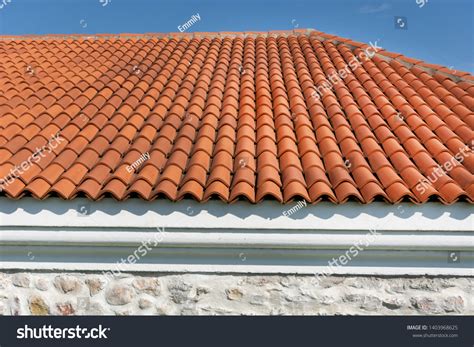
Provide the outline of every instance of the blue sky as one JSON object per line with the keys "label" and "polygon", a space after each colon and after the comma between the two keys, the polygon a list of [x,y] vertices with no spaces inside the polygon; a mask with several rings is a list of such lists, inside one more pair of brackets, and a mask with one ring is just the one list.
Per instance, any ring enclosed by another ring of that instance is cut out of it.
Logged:
{"label": "blue sky", "polygon": [[[229,0],[189,0],[179,1],[123,0],[0,0],[0,34],[20,35],[25,34],[72,33],[126,33],[177,32],[178,28],[198,12],[201,19],[186,31],[253,31],[290,30],[294,28],[311,28],[365,42],[379,40],[379,45],[388,50],[402,53],[408,56],[447,66],[459,70],[474,72],[473,0],[394,0],[390,1],[362,0],[278,0],[274,1],[244,0],[239,1]],[[395,27],[395,16],[404,17],[406,31]]]}

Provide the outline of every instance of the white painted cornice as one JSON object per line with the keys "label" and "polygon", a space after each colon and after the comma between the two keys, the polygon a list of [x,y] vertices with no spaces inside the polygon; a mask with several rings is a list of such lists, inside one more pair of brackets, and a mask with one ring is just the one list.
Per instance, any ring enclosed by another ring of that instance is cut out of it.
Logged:
{"label": "white painted cornice", "polygon": [[[156,227],[214,229],[240,229],[245,230],[264,229],[281,230],[285,232],[289,230],[367,230],[372,228],[377,230],[446,231],[473,231],[473,204],[459,203],[451,205],[444,205],[440,203],[430,203],[419,205],[408,203],[393,205],[377,202],[366,205],[353,202],[337,205],[327,202],[307,206],[288,216],[283,215],[298,204],[292,203],[285,205],[272,201],[267,201],[257,204],[242,202],[228,204],[218,201],[211,201],[204,203],[183,200],[175,203],[165,200],[157,200],[149,202],[138,199],[131,199],[121,202],[110,199],[93,202],[86,199],[76,199],[69,201],[51,198],[41,201],[30,198],[15,200],[0,197],[0,225],[9,226],[32,226],[103,227],[107,228],[118,227],[151,228]],[[91,213],[84,216],[77,212],[79,208],[84,208]]]}
{"label": "white painted cornice", "polygon": [[[185,201],[174,203],[167,201],[146,202],[135,199],[120,203],[112,200],[95,202],[79,199],[67,201],[52,198],[41,201],[26,199],[15,201],[2,198],[0,202],[0,269],[102,271],[117,270],[117,263],[131,255],[144,243],[157,240],[156,245],[134,264],[125,263],[120,265],[121,271],[177,272],[184,271],[203,272],[277,273],[311,274],[328,271],[328,262],[345,254],[356,244],[363,245],[370,230],[378,233],[347,265],[330,268],[331,273],[339,274],[472,276],[474,241],[472,205],[462,203],[448,206],[435,203],[418,206],[411,204],[391,205],[380,203],[365,205],[350,203],[339,205],[324,203],[305,207],[288,217],[282,214],[297,204],[282,205],[271,202],[255,205],[240,203],[229,205],[215,201],[204,204]],[[91,214],[83,215],[77,211],[85,208]]]}

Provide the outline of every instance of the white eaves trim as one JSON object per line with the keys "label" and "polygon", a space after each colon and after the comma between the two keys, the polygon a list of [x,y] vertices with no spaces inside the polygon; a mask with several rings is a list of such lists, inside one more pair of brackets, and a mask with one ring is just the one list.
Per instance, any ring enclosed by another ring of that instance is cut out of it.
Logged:
{"label": "white eaves trim", "polygon": [[200,204],[193,201],[170,202],[164,200],[149,202],[136,199],[120,202],[108,199],[97,202],[81,199],[67,201],[51,198],[41,201],[28,198],[16,201],[0,197],[0,269],[91,271],[108,271],[116,268],[121,259],[125,259],[150,240],[159,240],[137,263],[121,263],[120,271],[175,272],[290,273],[297,274],[312,274],[328,271],[328,262],[345,254],[356,244],[362,245],[368,238],[369,229],[378,233],[347,265],[330,268],[331,273],[337,274],[473,276],[474,244],[472,205],[460,203],[449,206],[433,203],[418,206],[413,204],[390,205],[382,203],[363,205],[352,203],[337,205],[326,203],[305,206],[288,217],[282,214],[298,204],[281,205],[270,201],[255,205],[240,203],[229,205],[216,201]]}
{"label": "white eaves trim", "polygon": [[[108,228],[116,227],[149,228],[161,227],[170,228],[229,229],[252,230],[259,229],[286,230],[364,230],[375,229],[379,230],[442,231],[472,231],[474,221],[472,217],[473,205],[466,203],[458,203],[451,205],[444,205],[440,203],[430,203],[419,205],[408,203],[394,205],[378,202],[364,205],[353,202],[338,205],[327,202],[307,206],[288,216],[288,211],[299,205],[295,202],[285,205],[272,201],[267,201],[257,204],[238,202],[230,205],[219,201],[211,201],[204,203],[183,200],[175,203],[167,200],[158,200],[149,202],[138,199],[131,199],[121,202],[110,199],[93,202],[86,199],[76,199],[69,201],[53,198],[40,201],[30,198],[24,198],[17,201],[0,197],[0,225],[9,226],[103,227]],[[86,215],[79,213],[79,208],[90,213]]]}

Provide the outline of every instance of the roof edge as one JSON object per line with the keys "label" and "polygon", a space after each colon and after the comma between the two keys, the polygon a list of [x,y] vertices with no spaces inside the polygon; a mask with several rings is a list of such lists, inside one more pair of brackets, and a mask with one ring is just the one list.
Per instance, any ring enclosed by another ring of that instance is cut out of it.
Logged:
{"label": "roof edge", "polygon": [[[408,57],[402,54],[389,51],[382,48],[374,55],[386,60],[390,61],[394,60],[399,62],[408,68],[417,67],[425,71],[431,75],[439,74],[450,78],[457,82],[466,82],[474,85],[474,77],[471,73],[464,71],[450,69],[450,68],[442,65],[425,63],[425,61]],[[367,43],[356,41],[335,35],[328,34],[314,29],[307,29],[310,34],[316,34],[316,37],[322,41],[330,41],[336,44],[344,44],[352,49],[359,48],[364,49],[370,47]]]}

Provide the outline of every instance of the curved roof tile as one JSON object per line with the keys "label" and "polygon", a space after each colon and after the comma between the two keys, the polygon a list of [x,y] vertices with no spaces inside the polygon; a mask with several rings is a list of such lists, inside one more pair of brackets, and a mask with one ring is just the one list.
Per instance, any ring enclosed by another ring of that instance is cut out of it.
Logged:
{"label": "curved roof tile", "polygon": [[285,32],[253,33],[184,33],[131,35],[8,36],[0,37],[0,193],[14,199],[29,195],[41,199],[54,195],[68,200],[82,194],[94,200],[109,196],[121,200],[131,197],[149,200],[163,198],[175,201],[186,197],[204,202],[212,198],[230,203],[240,199],[254,204],[269,198],[283,203],[302,198],[313,204],[324,199],[338,204],[352,199],[366,204],[379,199],[393,204],[405,200],[420,203],[435,200],[448,204],[458,201],[474,202],[474,186],[472,146],[474,142],[474,79],[473,75],[381,50],[370,57],[368,45],[309,29]]}

